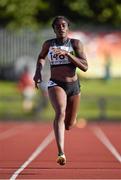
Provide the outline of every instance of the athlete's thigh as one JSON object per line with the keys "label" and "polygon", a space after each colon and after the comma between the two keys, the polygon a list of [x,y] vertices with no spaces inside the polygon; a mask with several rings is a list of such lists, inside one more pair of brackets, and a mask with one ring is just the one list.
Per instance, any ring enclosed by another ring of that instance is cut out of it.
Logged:
{"label": "athlete's thigh", "polygon": [[72,96],[68,97],[67,102],[66,114],[66,118],[65,121],[72,123],[74,122],[72,121],[75,121],[77,116],[77,112],[79,108],[80,100],[80,94],[79,94]]}
{"label": "athlete's thigh", "polygon": [[58,86],[55,86],[48,89],[48,91],[50,100],[52,105],[56,112],[59,111],[63,111],[61,110],[65,111],[66,110],[67,100],[67,96],[64,90],[62,90],[64,89]]}

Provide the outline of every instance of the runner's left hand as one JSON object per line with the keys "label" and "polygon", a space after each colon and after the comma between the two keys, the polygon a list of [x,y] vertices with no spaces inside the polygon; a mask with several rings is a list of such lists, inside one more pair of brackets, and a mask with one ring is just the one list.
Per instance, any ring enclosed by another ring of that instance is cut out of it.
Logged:
{"label": "runner's left hand", "polygon": [[59,55],[68,55],[68,51],[63,50],[59,48],[52,48],[52,49],[54,52],[55,53]]}

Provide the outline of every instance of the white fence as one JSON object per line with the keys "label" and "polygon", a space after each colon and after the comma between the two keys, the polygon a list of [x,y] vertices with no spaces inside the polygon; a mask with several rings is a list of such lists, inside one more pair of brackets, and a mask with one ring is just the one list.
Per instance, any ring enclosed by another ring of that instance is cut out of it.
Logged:
{"label": "white fence", "polygon": [[53,34],[52,34],[51,30],[41,30],[37,32],[28,30],[22,30],[18,32],[9,31],[4,29],[0,29],[0,79],[12,79],[16,72],[19,73],[19,71],[21,71],[25,65],[29,65],[31,72],[34,67],[42,44],[42,43],[49,38],[52,38]]}

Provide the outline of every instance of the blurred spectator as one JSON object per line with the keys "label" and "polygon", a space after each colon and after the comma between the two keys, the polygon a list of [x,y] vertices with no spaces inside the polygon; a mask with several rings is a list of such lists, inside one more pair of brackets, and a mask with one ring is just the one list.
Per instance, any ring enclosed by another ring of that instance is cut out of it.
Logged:
{"label": "blurred spectator", "polygon": [[32,78],[30,74],[28,66],[25,66],[23,71],[20,76],[18,83],[18,88],[21,94],[22,94],[23,100],[23,106],[24,110],[29,111],[33,108],[33,99],[35,95],[35,90]]}
{"label": "blurred spectator", "polygon": [[110,54],[108,53],[106,53],[105,56],[105,65],[104,69],[105,67],[104,72],[104,80],[107,81],[111,79],[111,63],[112,59]]}
{"label": "blurred spectator", "polygon": [[41,83],[38,83],[38,88],[40,89],[39,93],[40,93],[41,98],[42,99],[38,98],[35,106],[33,109],[33,112],[36,114],[41,113],[42,110],[47,107],[48,103],[48,94],[47,87],[47,83],[42,81]]}

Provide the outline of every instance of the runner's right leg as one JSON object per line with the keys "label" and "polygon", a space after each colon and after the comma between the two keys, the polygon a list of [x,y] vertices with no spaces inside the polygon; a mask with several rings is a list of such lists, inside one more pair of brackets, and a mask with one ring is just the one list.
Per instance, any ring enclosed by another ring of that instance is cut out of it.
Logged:
{"label": "runner's right leg", "polygon": [[64,138],[65,126],[64,122],[65,116],[66,107],[67,103],[67,96],[65,92],[62,88],[58,86],[54,86],[54,87],[49,88],[49,91],[48,89],[50,99],[55,112],[55,117],[53,125],[54,125],[54,129],[56,141],[57,142],[58,152],[59,156],[60,154],[64,154]]}

